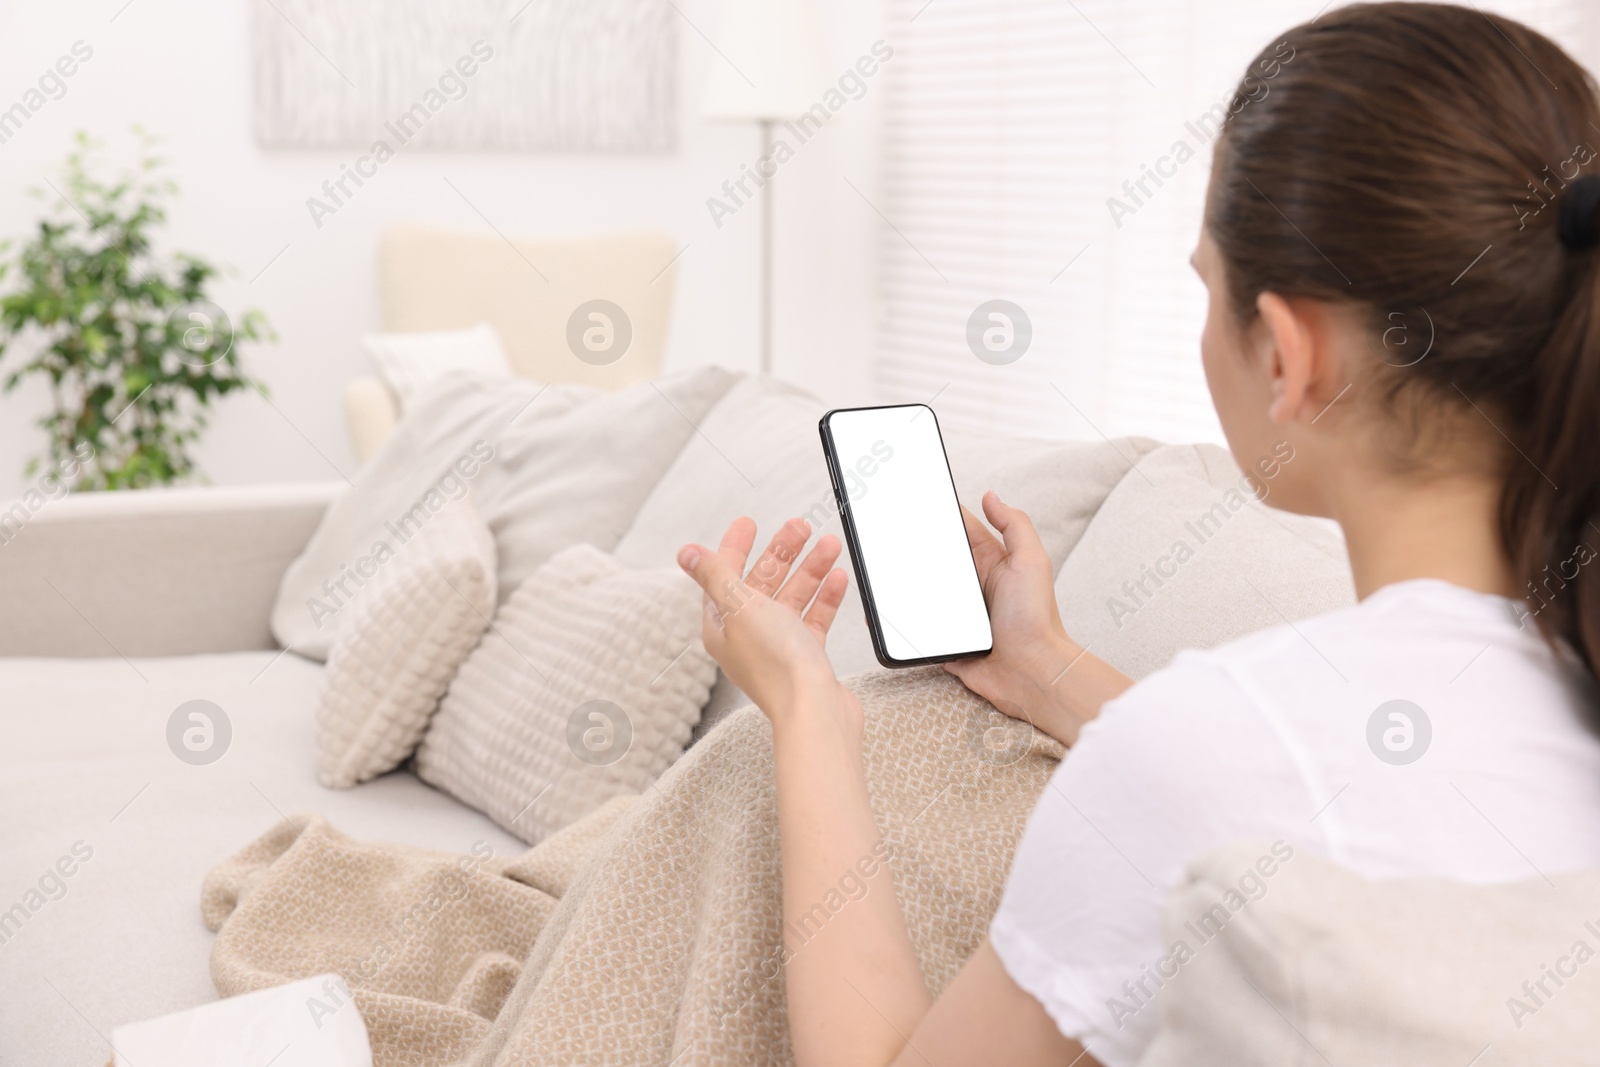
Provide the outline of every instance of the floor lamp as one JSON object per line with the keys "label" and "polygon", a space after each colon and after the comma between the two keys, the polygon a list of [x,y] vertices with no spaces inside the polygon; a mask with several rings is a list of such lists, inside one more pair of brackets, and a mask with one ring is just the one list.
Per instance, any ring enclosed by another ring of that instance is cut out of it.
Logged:
{"label": "floor lamp", "polygon": [[[758,123],[760,131],[760,155],[748,167],[761,181],[758,193],[761,203],[760,244],[760,369],[764,374],[773,371],[772,348],[773,294],[773,221],[775,173],[763,174],[762,162],[773,158],[777,123],[799,118],[816,106],[830,85],[824,73],[817,15],[811,0],[727,0],[722,27],[714,46],[717,54],[708,73],[704,111],[707,118]],[[799,148],[790,138],[789,149]]]}

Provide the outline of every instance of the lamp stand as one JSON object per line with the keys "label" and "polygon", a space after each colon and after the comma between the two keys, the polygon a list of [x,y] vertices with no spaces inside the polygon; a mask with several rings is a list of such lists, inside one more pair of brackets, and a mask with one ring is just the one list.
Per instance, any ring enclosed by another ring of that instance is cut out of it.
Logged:
{"label": "lamp stand", "polygon": [[[760,270],[760,372],[771,375],[773,369],[772,350],[772,246],[774,185],[777,176],[775,170],[771,177],[766,178],[762,190]],[[758,173],[762,161],[771,159],[773,121],[764,119],[759,122],[761,133],[761,153],[757,165]]]}

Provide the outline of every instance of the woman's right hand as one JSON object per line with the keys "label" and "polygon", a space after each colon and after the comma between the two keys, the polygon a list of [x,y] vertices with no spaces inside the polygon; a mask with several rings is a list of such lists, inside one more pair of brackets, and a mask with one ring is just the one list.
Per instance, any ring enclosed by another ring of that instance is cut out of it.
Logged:
{"label": "woman's right hand", "polygon": [[1056,695],[1052,690],[1057,680],[1082,652],[1065,633],[1055,598],[1052,562],[1027,514],[1002,502],[992,490],[984,495],[982,505],[987,519],[1001,535],[998,539],[977,516],[962,507],[967,534],[988,607],[994,643],[989,655],[946,663],[944,668],[1007,715],[1029,721],[1058,737],[1062,736],[1046,723]]}

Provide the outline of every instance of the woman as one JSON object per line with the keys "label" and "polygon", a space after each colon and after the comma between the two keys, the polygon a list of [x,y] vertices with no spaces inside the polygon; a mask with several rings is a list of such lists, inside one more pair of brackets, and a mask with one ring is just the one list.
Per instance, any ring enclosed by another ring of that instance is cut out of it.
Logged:
{"label": "woman", "polygon": [[[1422,875],[1491,882],[1600,866],[1600,742],[1588,726],[1600,641],[1600,309],[1599,104],[1593,81],[1552,42],[1516,22],[1449,5],[1376,4],[1342,8],[1292,30],[1251,64],[1217,145],[1205,218],[1193,264],[1211,294],[1200,347],[1210,390],[1233,454],[1245,466],[1287,441],[1296,457],[1273,481],[1278,506],[1341,523],[1360,602],[1356,607],[1179,657],[1138,686],[1073,643],[1057,616],[1050,562],[1026,515],[989,493],[967,527],[996,634],[992,655],[948,666],[971,689],[1073,747],[1031,817],[987,941],[937,1000],[929,997],[893,892],[872,894],[842,914],[785,971],[794,1047],[799,1064],[1134,1063],[1152,1039],[1158,1018],[1132,980],[1163,954],[1159,924],[1164,896],[1199,852],[1238,839],[1284,840],[1372,877]],[[878,841],[861,765],[862,707],[834,677],[821,644],[846,586],[836,538],[823,537],[792,573],[809,531],[791,521],[745,577],[755,529],[741,518],[716,550],[686,545],[679,562],[707,591],[706,646],[770,719],[774,737],[787,918]],[[1426,758],[1401,766],[1367,735],[1376,710],[1394,699],[1410,700],[1409,729],[1432,727]]]}

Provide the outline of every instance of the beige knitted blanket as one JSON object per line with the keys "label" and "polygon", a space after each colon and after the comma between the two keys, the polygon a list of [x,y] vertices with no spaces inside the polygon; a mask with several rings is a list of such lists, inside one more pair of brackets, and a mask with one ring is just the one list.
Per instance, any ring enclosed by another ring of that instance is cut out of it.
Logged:
{"label": "beige knitted blanket", "polygon": [[369,1028],[376,1067],[551,1065],[785,1064],[791,1062],[781,964],[785,949],[797,953],[838,912],[893,878],[925,976],[935,993],[949,982],[985,934],[1023,825],[1063,751],[1058,743],[999,713],[937,668],[862,677],[854,684],[865,706],[868,783],[889,862],[868,879],[847,871],[800,925],[784,926],[780,908],[780,862],[769,726],[754,707],[734,714],[686,754],[643,797],[619,799],[519,856],[451,855],[352,841],[312,815],[280,825],[210,872],[203,889],[203,917],[217,933],[211,970],[224,997],[332,970],[344,975]]}

